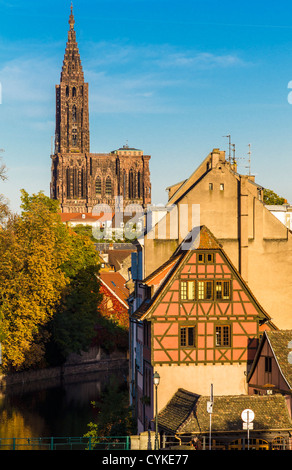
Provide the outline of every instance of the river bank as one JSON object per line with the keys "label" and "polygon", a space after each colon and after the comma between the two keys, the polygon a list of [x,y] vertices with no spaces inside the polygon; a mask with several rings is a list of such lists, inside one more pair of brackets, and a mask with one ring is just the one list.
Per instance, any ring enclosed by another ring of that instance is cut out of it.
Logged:
{"label": "river bank", "polygon": [[127,373],[128,363],[128,353],[119,351],[108,354],[98,347],[94,347],[80,355],[76,354],[72,354],[68,359],[65,364],[59,367],[54,367],[43,369],[18,372],[8,375],[0,375],[0,389],[2,393],[12,389],[17,389],[25,384],[27,388],[32,390],[41,387],[44,380],[52,386],[59,385],[59,383],[73,383],[80,380],[80,375],[84,376],[96,372],[106,372],[116,370],[123,370]]}

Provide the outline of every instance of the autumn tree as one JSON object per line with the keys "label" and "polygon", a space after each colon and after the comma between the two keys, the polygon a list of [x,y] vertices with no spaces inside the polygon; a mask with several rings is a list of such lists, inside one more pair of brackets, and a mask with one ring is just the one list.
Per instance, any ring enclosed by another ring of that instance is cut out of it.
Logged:
{"label": "autumn tree", "polygon": [[[4,228],[0,232],[0,303],[1,339],[3,352],[3,366],[5,370],[18,370],[46,365],[46,348],[54,332],[50,327],[53,318],[58,314],[68,311],[73,292],[77,297],[80,284],[84,300],[85,280],[85,271],[88,279],[96,279],[97,255],[93,244],[87,237],[83,237],[72,232],[61,222],[58,203],[41,193],[30,196],[22,189],[21,202],[21,216],[10,216]],[[82,335],[86,329],[86,341],[81,340],[76,344],[84,346],[89,340],[89,328],[93,333],[93,309],[90,313],[89,323],[83,306],[74,320],[74,336]],[[95,297],[95,312],[97,312],[97,288],[90,289],[88,296]],[[82,331],[81,324],[87,325]],[[67,327],[70,322],[67,317]],[[78,285],[78,280],[83,279]]]}

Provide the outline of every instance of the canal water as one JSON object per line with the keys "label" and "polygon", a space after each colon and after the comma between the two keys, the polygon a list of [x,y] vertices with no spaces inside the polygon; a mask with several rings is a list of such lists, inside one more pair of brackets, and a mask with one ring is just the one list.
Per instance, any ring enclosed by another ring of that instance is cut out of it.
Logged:
{"label": "canal water", "polygon": [[0,390],[0,438],[70,437],[82,437],[89,431],[88,423],[98,421],[98,414],[91,402],[98,400],[102,393],[106,391],[113,380],[127,392],[127,370],[100,372],[68,377],[62,381],[45,381],[19,385],[8,389],[4,392]]}

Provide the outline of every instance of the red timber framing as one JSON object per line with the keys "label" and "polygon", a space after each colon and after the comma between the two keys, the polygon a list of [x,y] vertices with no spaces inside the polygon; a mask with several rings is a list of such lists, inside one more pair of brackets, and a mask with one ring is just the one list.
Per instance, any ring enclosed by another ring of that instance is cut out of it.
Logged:
{"label": "red timber framing", "polygon": [[230,364],[251,362],[254,358],[258,345],[258,340],[262,332],[266,329],[276,329],[274,325],[270,322],[270,318],[257,301],[240,275],[226,255],[220,245],[205,226],[201,230],[201,242],[198,249],[186,251],[175,263],[169,263],[170,269],[167,275],[161,283],[161,270],[144,282],[150,286],[155,284],[160,275],[159,285],[147,308],[140,317],[140,321],[151,322],[151,363],[153,367],[157,364],[206,364],[226,363]]}

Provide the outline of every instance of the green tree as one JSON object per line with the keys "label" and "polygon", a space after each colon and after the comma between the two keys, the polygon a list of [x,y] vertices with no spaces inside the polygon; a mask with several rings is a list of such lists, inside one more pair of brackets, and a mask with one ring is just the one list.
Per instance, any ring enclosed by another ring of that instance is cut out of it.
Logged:
{"label": "green tree", "polygon": [[61,304],[51,321],[49,327],[51,334],[51,340],[47,348],[47,357],[51,363],[60,363],[64,362],[69,354],[73,352],[79,354],[83,351],[86,351],[91,346],[95,332],[95,327],[98,320],[98,304],[101,298],[99,291],[99,283],[97,278],[98,268],[95,264],[80,269],[71,279],[64,292]]}
{"label": "green tree", "polygon": [[[52,339],[51,321],[57,313],[65,311],[64,306],[71,304],[68,299],[77,293],[77,279],[84,279],[84,271],[88,273],[87,279],[95,279],[95,271],[97,263],[97,256],[93,243],[86,237],[79,236],[66,227],[61,221],[58,202],[46,197],[42,192],[29,196],[27,192],[22,189],[21,196],[21,207],[22,211],[20,216],[10,216],[5,226],[0,232],[0,299],[1,335],[3,350],[3,366],[6,371],[45,366],[46,352],[46,347]],[[85,309],[81,308],[79,312],[79,325],[75,316],[73,322],[82,337],[85,329],[88,341],[88,325]],[[90,295],[97,296],[97,290],[91,290]],[[92,311],[90,311],[90,325],[92,325]],[[84,280],[80,284],[85,291]],[[87,326],[83,328],[79,327],[83,322]],[[82,345],[86,342],[82,339],[78,342]],[[83,291],[82,298],[86,296]]]}
{"label": "green tree", "polygon": [[263,202],[267,205],[283,205],[286,201],[285,199],[279,196],[273,191],[269,189],[264,189],[264,191]]}
{"label": "green tree", "polygon": [[128,388],[119,385],[118,381],[113,378],[110,382],[108,387],[103,391],[98,400],[92,403],[97,412],[97,417],[96,422],[92,422],[88,424],[89,430],[85,437],[92,437],[94,444],[94,439],[99,442],[98,437],[124,436],[131,435],[135,430],[134,421],[132,415],[132,410],[129,406],[128,392]]}

